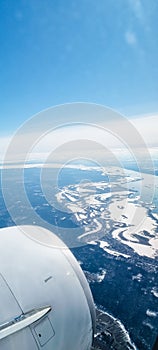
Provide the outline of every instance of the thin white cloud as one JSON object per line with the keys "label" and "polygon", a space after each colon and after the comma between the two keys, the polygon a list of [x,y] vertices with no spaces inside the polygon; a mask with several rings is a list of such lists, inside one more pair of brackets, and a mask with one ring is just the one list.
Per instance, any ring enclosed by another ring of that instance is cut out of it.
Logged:
{"label": "thin white cloud", "polygon": [[[108,157],[112,152],[116,158],[120,158],[125,151],[129,154],[128,148],[124,146],[124,145],[120,138],[109,132],[111,123],[109,126],[105,124],[105,128],[107,126],[107,130],[99,129],[93,126],[88,126],[68,127],[60,129],[45,135],[33,145],[32,149],[28,149],[27,160],[30,161],[46,161],[47,157],[57,163],[76,156],[84,157],[89,159],[94,156],[99,161],[105,158],[105,152]],[[149,116],[137,116],[130,119],[131,122],[144,140],[149,149],[154,147],[154,154],[158,154],[158,141],[157,137],[158,123],[158,115],[151,115]],[[0,137],[0,157],[2,162],[6,149],[9,144],[10,138]],[[10,161],[21,160],[23,155],[19,153],[21,149],[17,146],[17,151],[19,155],[19,159],[14,152]],[[17,145],[25,144],[25,137],[28,138],[28,134],[24,135],[21,135],[17,141]],[[117,129],[117,121],[114,121],[117,130],[123,130],[123,126],[120,122]],[[132,135],[129,135],[129,142],[134,146],[136,141],[132,139]],[[126,135],[126,130],[123,131]]]}
{"label": "thin white cloud", "polygon": [[134,118],[130,120],[131,122],[135,127],[141,135],[145,141],[149,148],[152,147],[157,147],[157,151],[158,149],[158,139],[157,135],[158,125],[158,115],[152,115],[148,116],[142,117],[139,116]]}
{"label": "thin white cloud", "polygon": [[144,17],[144,13],[142,4],[141,0],[129,0],[130,7],[133,12],[135,16],[139,21],[143,21]]}
{"label": "thin white cloud", "polygon": [[137,39],[135,33],[131,31],[127,31],[125,34],[125,39],[127,44],[131,46],[135,46],[137,43]]}
{"label": "thin white cloud", "polygon": [[11,140],[11,137],[0,137],[0,162],[4,161],[3,160],[3,158],[7,150],[7,146],[8,147]]}

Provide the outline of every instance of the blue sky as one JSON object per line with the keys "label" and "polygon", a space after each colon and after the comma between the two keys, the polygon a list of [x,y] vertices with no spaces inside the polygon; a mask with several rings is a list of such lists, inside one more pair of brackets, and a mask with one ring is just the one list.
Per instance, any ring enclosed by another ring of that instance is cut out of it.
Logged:
{"label": "blue sky", "polygon": [[0,62],[1,130],[0,135],[7,135],[13,132],[26,120],[39,111],[57,104],[81,101],[107,105],[129,116],[140,114],[154,114],[158,112],[158,47],[157,43],[158,33],[157,15],[158,11],[158,2],[154,0],[76,0],[26,0],[1,0],[0,5]]}

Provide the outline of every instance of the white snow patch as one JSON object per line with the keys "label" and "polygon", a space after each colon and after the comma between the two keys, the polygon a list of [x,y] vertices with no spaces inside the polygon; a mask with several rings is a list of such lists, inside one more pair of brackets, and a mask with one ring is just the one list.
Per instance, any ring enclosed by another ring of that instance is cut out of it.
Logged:
{"label": "white snow patch", "polygon": [[133,276],[132,275],[132,280],[138,280],[136,281],[140,282],[142,278],[142,274],[138,273],[137,275]]}
{"label": "white snow patch", "polygon": [[152,311],[148,309],[147,308],[146,314],[147,316],[152,317],[157,317],[158,313],[158,312]]}
{"label": "white snow patch", "polygon": [[154,287],[153,287],[151,291],[152,294],[157,298],[158,298],[158,288]]}

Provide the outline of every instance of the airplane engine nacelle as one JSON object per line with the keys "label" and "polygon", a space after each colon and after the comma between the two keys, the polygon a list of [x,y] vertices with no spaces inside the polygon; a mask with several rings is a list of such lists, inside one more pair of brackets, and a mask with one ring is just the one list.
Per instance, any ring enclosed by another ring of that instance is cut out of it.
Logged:
{"label": "airplane engine nacelle", "polygon": [[51,232],[41,227],[35,226],[17,226],[6,228],[0,230],[0,350],[15,350],[19,349],[28,350],[91,350],[93,336],[95,325],[95,310],[91,293],[86,279],[78,263],[70,251],[58,237]]}

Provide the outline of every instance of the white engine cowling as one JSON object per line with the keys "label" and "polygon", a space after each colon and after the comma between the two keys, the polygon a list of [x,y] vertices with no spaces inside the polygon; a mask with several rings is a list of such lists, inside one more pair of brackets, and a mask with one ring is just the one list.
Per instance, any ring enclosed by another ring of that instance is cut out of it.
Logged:
{"label": "white engine cowling", "polygon": [[86,279],[78,263],[71,252],[59,238],[51,232],[41,227],[35,226],[16,226],[5,228],[0,230],[0,350],[7,350],[27,349],[35,350],[39,349],[48,350],[91,350],[92,342],[95,326],[95,310],[92,295]]}

